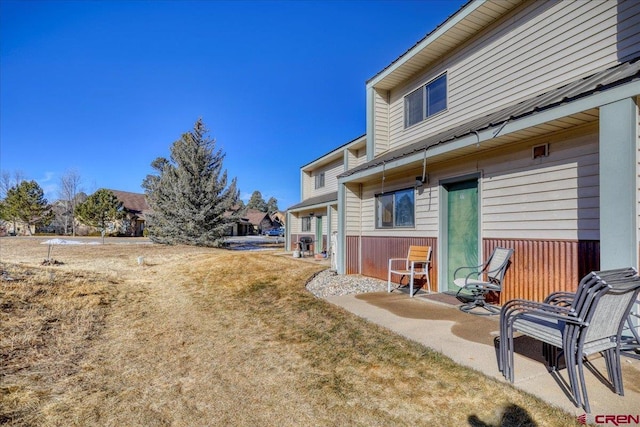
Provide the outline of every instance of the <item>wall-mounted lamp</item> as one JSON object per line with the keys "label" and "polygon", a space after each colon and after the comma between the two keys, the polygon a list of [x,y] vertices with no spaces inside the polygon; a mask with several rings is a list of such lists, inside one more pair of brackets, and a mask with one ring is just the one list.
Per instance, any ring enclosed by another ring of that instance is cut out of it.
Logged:
{"label": "wall-mounted lamp", "polygon": [[314,217],[314,212],[310,212],[309,215],[310,217]]}
{"label": "wall-mounted lamp", "polygon": [[417,176],[415,179],[415,186],[418,187],[422,187],[425,182],[423,181],[423,177],[421,176]]}

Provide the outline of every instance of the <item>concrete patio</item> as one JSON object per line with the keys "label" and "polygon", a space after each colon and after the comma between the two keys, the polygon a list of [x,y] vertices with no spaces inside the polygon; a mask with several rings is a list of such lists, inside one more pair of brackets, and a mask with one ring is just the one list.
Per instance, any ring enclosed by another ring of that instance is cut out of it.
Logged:
{"label": "concrete patio", "polygon": [[[328,301],[372,322],[444,354],[460,364],[474,369],[501,382],[507,382],[499,371],[497,363],[497,351],[494,341],[499,334],[498,316],[480,316],[463,313],[458,309],[454,297],[442,294],[427,294],[421,291],[412,299],[407,294],[397,290],[391,293],[382,292],[328,297]],[[576,407],[566,390],[567,378],[565,370],[554,373],[549,373],[542,357],[542,347],[540,343],[527,337],[518,337],[516,341],[515,372],[515,387],[530,393],[577,416],[583,415],[586,411]],[[640,417],[640,354],[635,357],[622,357],[625,397],[614,393],[607,382],[597,377],[601,374],[606,378],[606,370],[602,356],[591,360],[595,373],[586,367],[585,372],[592,413],[586,417],[588,422],[603,421],[605,416],[616,415]]]}

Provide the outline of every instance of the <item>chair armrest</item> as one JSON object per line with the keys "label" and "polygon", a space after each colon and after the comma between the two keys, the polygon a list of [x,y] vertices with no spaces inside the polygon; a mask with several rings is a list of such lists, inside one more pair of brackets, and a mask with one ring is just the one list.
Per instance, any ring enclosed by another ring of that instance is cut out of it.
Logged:
{"label": "chair armrest", "polygon": [[460,271],[469,270],[473,270],[465,276],[465,281],[467,281],[471,276],[475,275],[476,277],[480,275],[481,272],[482,274],[482,270],[477,270],[483,266],[481,265],[476,265],[478,266],[462,267],[458,267],[453,273],[453,280],[462,278],[463,277],[458,277],[458,272]]}
{"label": "chair armrest", "polygon": [[575,293],[571,292],[563,291],[559,291],[550,294],[545,298],[543,302],[549,304],[557,304],[570,305],[575,297]]}
{"label": "chair armrest", "polygon": [[392,258],[388,260],[388,265],[390,270],[391,268],[393,263],[397,263],[399,261],[406,262],[406,258]]}
{"label": "chair armrest", "polygon": [[567,307],[527,300],[516,299],[509,301],[502,306],[501,313],[501,322],[505,321],[512,324],[516,318],[526,314],[532,314],[543,317],[562,320],[569,323],[580,324],[585,324],[584,321],[576,316],[575,310]]}

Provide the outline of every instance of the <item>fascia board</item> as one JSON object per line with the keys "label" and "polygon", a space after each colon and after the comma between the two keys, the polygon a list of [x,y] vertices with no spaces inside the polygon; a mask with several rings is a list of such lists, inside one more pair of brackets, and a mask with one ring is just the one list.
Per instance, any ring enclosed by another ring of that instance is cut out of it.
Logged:
{"label": "fascia board", "polygon": [[[605,91],[596,93],[537,113],[514,121],[510,121],[501,129],[500,134],[502,136],[536,126],[611,103],[624,99],[640,95],[640,81],[634,81]],[[482,131],[459,138],[453,141],[432,147],[427,150],[427,159],[437,155],[474,145],[494,138],[495,129],[499,129],[502,124]],[[399,159],[354,174],[349,176],[337,179],[339,184],[343,184],[365,178],[369,176],[381,173],[385,170],[389,170],[424,160],[424,150]]]}

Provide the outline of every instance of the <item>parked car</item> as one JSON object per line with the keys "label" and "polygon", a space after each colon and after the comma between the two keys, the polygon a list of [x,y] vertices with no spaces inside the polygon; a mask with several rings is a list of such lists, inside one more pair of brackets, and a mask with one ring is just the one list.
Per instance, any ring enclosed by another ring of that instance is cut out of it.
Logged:
{"label": "parked car", "polygon": [[267,235],[270,236],[284,236],[284,228],[273,228],[275,229],[268,230]]}

